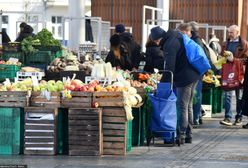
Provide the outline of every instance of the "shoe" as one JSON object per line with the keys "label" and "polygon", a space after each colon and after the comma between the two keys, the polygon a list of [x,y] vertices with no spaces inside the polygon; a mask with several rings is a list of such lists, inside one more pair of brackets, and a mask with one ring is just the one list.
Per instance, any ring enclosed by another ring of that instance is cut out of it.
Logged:
{"label": "shoe", "polygon": [[201,109],[201,112],[202,116],[205,116],[206,114],[205,110]]}
{"label": "shoe", "polygon": [[237,126],[241,126],[242,124],[242,120],[243,119],[240,118],[236,119],[233,125]]}
{"label": "shoe", "polygon": [[203,123],[203,121],[201,117],[199,120],[199,124],[202,125]]}
{"label": "shoe", "polygon": [[180,138],[180,144],[183,145],[185,141],[185,138]]}
{"label": "shoe", "polygon": [[247,129],[248,129],[248,122],[247,124],[242,126],[242,128]]}
{"label": "shoe", "polygon": [[185,143],[192,143],[192,137],[186,137],[185,139]]}
{"label": "shoe", "polygon": [[201,124],[197,121],[194,121],[193,124],[193,126],[196,126]]}
{"label": "shoe", "polygon": [[225,118],[224,120],[220,121],[220,124],[228,126],[232,126],[233,125],[231,121],[229,119]]}

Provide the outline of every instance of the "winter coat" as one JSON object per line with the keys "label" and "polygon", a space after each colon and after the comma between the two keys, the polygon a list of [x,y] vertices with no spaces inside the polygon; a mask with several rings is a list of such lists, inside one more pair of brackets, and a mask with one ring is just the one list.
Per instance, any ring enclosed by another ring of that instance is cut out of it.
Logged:
{"label": "winter coat", "polygon": [[[248,57],[248,45],[247,41],[244,40],[239,37],[239,43],[237,48],[236,49],[234,56],[234,58],[239,59],[247,59]],[[228,39],[227,42],[224,43],[222,48],[222,52],[221,54],[222,56],[224,52],[227,48],[230,41],[230,39]]]}
{"label": "winter coat", "polygon": [[132,63],[128,53],[126,49],[125,50],[125,46],[121,45],[120,47],[120,51],[121,55],[120,59],[119,59],[114,56],[114,52],[111,50],[108,54],[105,60],[106,63],[109,62],[111,63],[112,67],[116,67],[116,68],[125,70],[129,70],[131,71],[134,67]]}
{"label": "winter coat", "polygon": [[[173,72],[174,76],[174,83],[176,87],[184,87],[200,79],[200,74],[192,67],[187,58],[185,49],[182,35],[178,32],[177,31],[169,30],[170,31],[166,32],[160,44],[162,46],[165,59],[165,70],[169,70]],[[170,80],[170,76],[169,78],[168,73],[164,73],[162,77],[161,82],[169,82]]]}
{"label": "winter coat", "polygon": [[129,32],[125,32],[120,34],[121,42],[121,43],[125,43],[124,44],[127,48],[128,53],[130,56],[130,58],[134,67],[134,68],[138,69],[141,59],[141,49],[140,45],[137,44],[134,39],[132,35],[133,34],[127,33]]}
{"label": "winter coat", "polygon": [[5,30],[2,29],[2,34],[1,32],[2,36],[2,43],[7,43],[11,42],[11,41]]}
{"label": "winter coat", "polygon": [[18,42],[22,42],[22,40],[30,36],[33,37],[36,35],[33,33],[33,28],[31,26],[27,25],[26,25],[23,30],[22,33],[21,31],[18,37],[15,41]]}
{"label": "winter coat", "polygon": [[146,59],[145,57],[146,64],[144,68],[144,71],[153,73],[154,72],[154,68],[161,70],[165,69],[164,68],[164,59],[163,50],[162,52],[161,47],[156,45],[157,44],[153,44],[151,45],[146,47]]}

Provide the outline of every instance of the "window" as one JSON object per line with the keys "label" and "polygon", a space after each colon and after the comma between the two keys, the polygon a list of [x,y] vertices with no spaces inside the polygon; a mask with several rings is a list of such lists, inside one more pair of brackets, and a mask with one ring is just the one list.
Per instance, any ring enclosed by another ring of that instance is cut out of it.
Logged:
{"label": "window", "polygon": [[52,30],[53,36],[57,39],[62,39],[62,16],[52,16],[51,18],[52,26]]}
{"label": "window", "polygon": [[9,20],[7,15],[3,15],[2,18],[2,24],[8,24]]}

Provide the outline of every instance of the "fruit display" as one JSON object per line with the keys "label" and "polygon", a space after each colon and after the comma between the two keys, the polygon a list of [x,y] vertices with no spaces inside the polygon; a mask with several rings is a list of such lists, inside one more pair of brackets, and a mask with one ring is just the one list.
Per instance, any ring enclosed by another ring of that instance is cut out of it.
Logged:
{"label": "fruit display", "polygon": [[64,90],[64,85],[62,81],[59,81],[55,82],[54,80],[44,81],[46,80],[41,80],[38,85],[32,87],[34,88],[32,90],[36,92],[44,91],[53,92],[60,92]]}
{"label": "fruit display", "polygon": [[219,87],[220,85],[220,81],[218,80],[222,77],[218,75],[215,76],[213,72],[212,71],[208,71],[203,77],[203,82],[207,83],[208,84],[213,84],[216,86],[214,87]]}
{"label": "fruit display", "polygon": [[138,80],[143,81],[145,81],[149,79],[150,75],[148,74],[139,73],[138,76]]}
{"label": "fruit display", "polygon": [[0,63],[0,64],[11,65],[15,65],[20,66],[23,64],[20,62],[12,61],[8,60],[10,61],[5,61],[1,60]]}
{"label": "fruit display", "polygon": [[22,81],[11,83],[8,81],[2,82],[4,83],[0,85],[0,91],[31,91],[33,86],[32,80],[29,78],[27,79],[26,79]]}

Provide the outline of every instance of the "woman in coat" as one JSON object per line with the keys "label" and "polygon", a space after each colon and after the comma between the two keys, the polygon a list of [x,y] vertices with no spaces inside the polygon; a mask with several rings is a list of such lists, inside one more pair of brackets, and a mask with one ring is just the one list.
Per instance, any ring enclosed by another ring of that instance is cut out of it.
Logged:
{"label": "woman in coat", "polygon": [[151,40],[150,35],[149,37],[146,44],[146,59],[145,57],[146,64],[144,68],[144,71],[153,73],[155,68],[159,70],[163,70],[164,68],[164,60],[163,51],[162,51],[160,46],[159,46]]}

